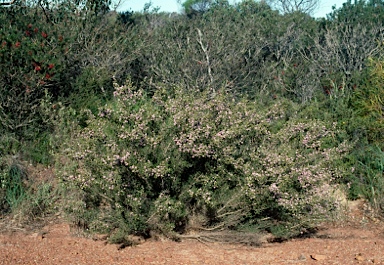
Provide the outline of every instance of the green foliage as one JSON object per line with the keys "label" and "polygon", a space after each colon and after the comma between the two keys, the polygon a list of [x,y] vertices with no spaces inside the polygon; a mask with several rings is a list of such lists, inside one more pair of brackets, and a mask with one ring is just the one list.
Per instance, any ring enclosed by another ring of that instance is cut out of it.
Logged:
{"label": "green foliage", "polygon": [[[334,78],[328,74],[345,70],[335,63],[345,63],[346,60],[334,62],[336,57],[343,52],[326,45],[323,40],[325,32],[320,29],[320,24],[308,15],[301,13],[295,13],[281,16],[264,2],[244,1],[234,5],[217,4],[196,18],[190,19],[180,16],[165,17],[159,14],[146,15],[149,24],[142,23],[144,29],[137,25],[143,32],[147,31],[152,40],[132,67],[131,77],[135,85],[146,86],[149,91],[155,91],[157,82],[165,82],[171,84],[178,84],[191,90],[198,89],[202,90],[208,87],[218,89],[225,86],[227,90],[235,94],[248,95],[252,97],[257,97],[261,94],[271,97],[282,96],[287,96],[299,102],[306,102],[311,100],[319,94],[324,93],[321,88],[324,78],[328,81]],[[338,49],[345,51],[349,44],[342,43]],[[283,73],[294,73],[290,76],[282,77]]]}
{"label": "green foliage", "polygon": [[18,151],[20,148],[20,143],[17,139],[15,135],[11,133],[2,133],[0,137],[0,157],[6,158],[8,155],[16,155]]}
{"label": "green foliage", "polygon": [[371,202],[373,207],[381,213],[383,213],[384,201],[383,195],[384,187],[384,177],[383,173],[384,167],[384,156],[383,151],[378,147],[367,145],[355,151],[355,156],[358,160],[356,167],[355,178],[353,182],[351,183],[359,196],[366,198]]}
{"label": "green foliage", "polygon": [[383,141],[384,125],[384,109],[383,111],[384,103],[384,62],[381,58],[377,60],[370,60],[370,64],[368,70],[365,82],[355,90],[353,103],[356,110],[359,121],[366,128],[367,138],[369,142],[382,148],[384,147]]}
{"label": "green foliage", "polygon": [[338,9],[334,9],[334,11],[327,16],[330,21],[346,22],[349,24],[364,24],[369,26],[373,24],[371,22],[383,24],[383,19],[384,13],[382,8],[384,3],[382,0],[349,0],[343,3],[342,7]]}
{"label": "green foliage", "polygon": [[38,183],[40,184],[37,188],[28,190],[28,200],[25,201],[24,210],[26,215],[31,217],[33,219],[39,217],[44,217],[50,214],[54,211],[54,204],[57,199],[52,183],[47,182],[45,183]]}
{"label": "green foliage", "polygon": [[[1,167],[2,171],[0,177],[0,182],[1,186],[0,186],[2,198],[1,198],[3,206],[7,207],[12,211],[16,209],[26,198],[26,188],[24,182],[26,178],[26,174],[22,166],[16,163],[9,164],[4,161],[0,161],[2,162]],[[5,209],[3,207],[2,211]]]}
{"label": "green foliage", "polygon": [[[55,119],[57,118],[58,106],[70,105],[77,114],[84,106],[96,112],[99,105],[103,104],[112,94],[112,76],[125,79],[127,72],[126,67],[138,48],[139,38],[129,38],[129,34],[121,35],[121,31],[125,29],[117,20],[117,15],[112,13],[104,16],[94,16],[82,11],[72,12],[73,3],[68,2],[56,6],[41,4],[45,7],[31,5],[27,7],[11,6],[1,13],[0,18],[2,26],[0,32],[0,61],[3,66],[0,71],[0,132],[1,136],[0,147],[0,153],[15,155],[30,162],[49,165],[52,161],[53,142],[53,132],[59,133],[58,127],[54,130]],[[131,39],[132,46],[128,45],[126,38]],[[137,33],[132,30],[132,35]]]}
{"label": "green foliage", "polygon": [[6,197],[7,192],[6,187],[9,186],[7,182],[6,184],[5,182],[8,177],[9,170],[9,166],[8,162],[5,158],[5,156],[1,156],[0,161],[0,178],[1,182],[0,193],[0,209],[2,213],[7,211],[9,208]]}
{"label": "green foliage", "polygon": [[35,164],[42,164],[48,166],[52,163],[52,156],[53,150],[52,137],[51,133],[45,132],[37,135],[35,139],[28,141],[23,141],[23,151],[20,152],[25,160],[29,161]]}
{"label": "green foliage", "polygon": [[353,96],[354,116],[355,122],[354,127],[354,133],[359,135],[360,139],[360,143],[354,151],[354,156],[356,160],[356,171],[354,184],[354,188],[357,189],[359,194],[370,200],[373,206],[377,209],[382,212],[384,202],[382,194],[384,189],[383,162],[383,150],[384,146],[383,142],[384,124],[383,102],[384,88],[383,84],[384,80],[383,62],[382,58],[370,60],[369,65],[365,73],[365,79],[363,83],[355,89]]}
{"label": "green foliage", "polygon": [[71,107],[77,110],[80,110],[84,108],[89,109],[94,113],[96,113],[99,106],[103,105],[107,99],[109,99],[112,95],[111,91],[112,87],[112,80],[107,69],[98,69],[94,67],[90,68],[84,68],[82,73],[78,77],[71,93],[65,100],[70,102]]}
{"label": "green foliage", "polygon": [[[216,6],[195,19],[190,20],[178,17],[171,19],[162,18],[162,24],[149,32],[152,40],[140,59],[141,64],[137,64],[140,75],[132,75],[134,83],[147,85],[150,90],[156,89],[156,82],[165,82],[171,84],[178,84],[192,90],[210,87],[217,89],[225,85],[235,93],[248,93],[255,96],[271,77],[269,71],[273,71],[274,64],[265,62],[275,55],[271,49],[276,35],[274,30],[269,29],[268,24],[277,22],[277,13],[272,11],[266,5],[255,3],[254,7],[249,4],[234,6]],[[277,28],[280,33],[285,30]],[[156,21],[157,15],[151,18]],[[267,39],[268,34],[271,38]]]}
{"label": "green foliage", "polygon": [[21,168],[17,165],[12,165],[10,169],[8,175],[9,173],[8,178],[2,181],[2,184],[5,185],[6,193],[6,200],[11,209],[12,210],[13,210],[18,207],[20,203],[24,200],[25,200],[26,196],[25,188],[23,183],[24,173]]}
{"label": "green foliage", "polygon": [[22,137],[35,137],[35,130],[45,130],[50,125],[43,122],[39,106],[40,102],[48,94],[53,101],[60,100],[67,104],[69,100],[77,99],[73,105],[82,104],[81,100],[91,94],[104,96],[113,90],[111,76],[126,79],[128,63],[137,56],[135,50],[139,48],[140,38],[135,38],[136,31],[123,35],[121,33],[126,28],[117,21],[117,15],[112,13],[101,16],[93,16],[81,11],[77,15],[72,12],[70,3],[49,8],[49,19],[44,19],[47,10],[36,7],[20,7],[14,6],[7,8],[7,12],[2,12],[0,18],[2,25],[0,33],[0,61],[3,66],[1,76],[0,118],[1,122],[0,131],[11,131]]}
{"label": "green foliage", "polygon": [[[320,65],[329,65],[327,68],[331,71],[333,76],[330,80],[334,80],[337,75],[341,76],[342,80],[352,87],[358,85],[361,78],[359,75],[367,65],[368,58],[380,56],[383,37],[382,31],[384,14],[382,6],[383,4],[382,0],[376,1],[357,0],[353,1],[349,0],[339,9],[335,9],[332,13],[328,15],[328,19],[325,23],[325,30],[323,38],[323,47],[324,51],[322,56],[324,60],[320,60]],[[339,78],[338,82],[342,81]]]}
{"label": "green foliage", "polygon": [[55,197],[51,182],[42,183],[38,180],[34,181],[29,180],[29,175],[24,165],[14,158],[2,157],[0,161],[0,213],[9,213],[20,217],[25,220],[32,220],[39,217],[43,217],[52,210]]}

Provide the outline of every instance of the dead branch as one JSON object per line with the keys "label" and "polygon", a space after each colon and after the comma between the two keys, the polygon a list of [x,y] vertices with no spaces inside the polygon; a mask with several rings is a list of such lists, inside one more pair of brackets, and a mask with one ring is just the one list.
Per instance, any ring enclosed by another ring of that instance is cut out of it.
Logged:
{"label": "dead branch", "polygon": [[231,215],[239,213],[243,211],[244,210],[240,209],[232,212],[227,212],[217,216],[217,218],[221,218],[225,216]]}
{"label": "dead branch", "polygon": [[211,83],[213,83],[213,78],[212,73],[210,60],[208,52],[208,45],[206,46],[203,45],[202,39],[202,35],[201,30],[197,28],[198,36],[197,42],[200,44],[201,48],[203,51],[205,55],[208,70],[208,74],[210,78]]}
{"label": "dead branch", "polygon": [[234,231],[221,231],[215,233],[211,232],[187,235],[177,235],[178,239],[182,240],[189,239],[196,240],[204,244],[212,243],[231,244],[238,244],[258,246],[262,244],[262,235],[258,233],[250,233]]}
{"label": "dead branch", "polygon": [[223,227],[226,224],[224,223],[220,223],[219,225],[212,227],[208,228],[202,227],[190,227],[190,229],[195,230],[208,231],[206,232],[211,231],[218,230],[218,229]]}

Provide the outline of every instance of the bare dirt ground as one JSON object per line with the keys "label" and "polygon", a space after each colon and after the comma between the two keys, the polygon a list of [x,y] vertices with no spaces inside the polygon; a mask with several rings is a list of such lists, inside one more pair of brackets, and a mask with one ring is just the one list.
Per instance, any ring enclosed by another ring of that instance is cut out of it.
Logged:
{"label": "bare dirt ground", "polygon": [[364,202],[360,202],[355,205],[347,219],[341,223],[324,225],[318,232],[306,238],[295,239],[281,243],[271,243],[264,239],[264,243],[257,247],[240,245],[217,243],[204,243],[197,240],[185,240],[181,242],[175,242],[168,240],[148,240],[136,246],[121,249],[118,245],[111,245],[100,239],[79,237],[75,230],[70,229],[69,225],[55,221],[36,231],[30,231],[22,229],[14,229],[0,233],[0,264],[140,264],[249,264],[338,264],[342,265],[355,264],[384,264],[384,223],[376,218],[363,215]]}

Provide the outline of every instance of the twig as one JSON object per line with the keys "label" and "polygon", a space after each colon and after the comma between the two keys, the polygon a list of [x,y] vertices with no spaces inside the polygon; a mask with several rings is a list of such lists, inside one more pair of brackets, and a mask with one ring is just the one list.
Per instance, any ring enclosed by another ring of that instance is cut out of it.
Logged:
{"label": "twig", "polygon": [[242,209],[237,210],[232,212],[227,212],[217,216],[217,218],[220,218],[225,216],[234,214],[238,213],[242,211]]}
{"label": "twig", "polygon": [[49,23],[51,22],[49,17],[42,3],[41,4],[41,0],[38,2],[38,3],[41,8],[42,9],[46,19],[46,22]]}
{"label": "twig", "polygon": [[113,200],[107,196],[101,193],[99,193],[100,196],[107,200],[111,202],[113,202]]}
{"label": "twig", "polygon": [[194,239],[199,241],[203,243],[210,243],[233,244],[248,244],[246,245],[252,244],[257,245],[261,244],[260,236],[254,233],[244,233],[225,231],[220,232],[212,233],[211,232],[207,233],[203,233],[190,235],[177,235],[177,239]]}
{"label": "twig", "polygon": [[213,231],[218,229],[224,226],[224,223],[220,223],[219,225],[212,227],[208,228],[200,227],[190,227],[191,229],[195,229],[205,231]]}

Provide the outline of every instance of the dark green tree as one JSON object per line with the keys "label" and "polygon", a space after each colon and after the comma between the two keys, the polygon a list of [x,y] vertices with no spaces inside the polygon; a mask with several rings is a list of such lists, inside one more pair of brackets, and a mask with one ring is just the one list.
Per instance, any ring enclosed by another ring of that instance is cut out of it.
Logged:
{"label": "dark green tree", "polygon": [[341,8],[337,9],[333,6],[333,12],[327,15],[329,21],[345,22],[355,24],[362,24],[383,23],[384,19],[384,1],[382,0],[349,0],[345,2]]}

